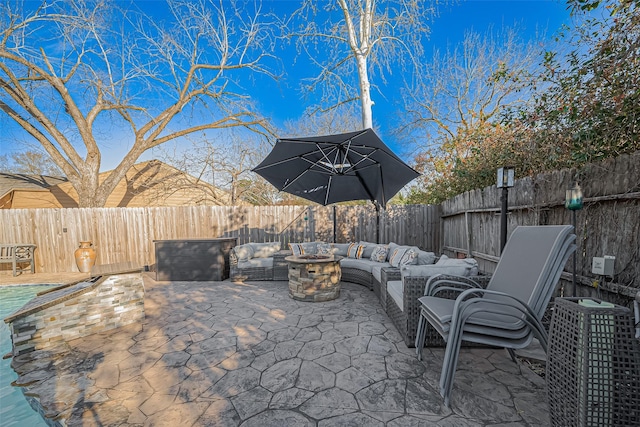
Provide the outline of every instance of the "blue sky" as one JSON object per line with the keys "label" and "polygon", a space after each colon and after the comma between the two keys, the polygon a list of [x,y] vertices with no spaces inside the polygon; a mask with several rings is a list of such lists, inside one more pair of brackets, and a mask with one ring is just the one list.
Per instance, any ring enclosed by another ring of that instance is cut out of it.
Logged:
{"label": "blue sky", "polygon": [[[565,2],[552,0],[469,0],[440,7],[440,16],[433,21],[430,39],[425,47],[425,52],[430,52],[435,47],[445,50],[447,46],[453,46],[462,41],[466,30],[472,30],[483,33],[492,27],[495,29],[516,24],[523,30],[523,39],[527,39],[542,31],[550,38],[557,33],[562,24],[569,24],[569,13]],[[299,83],[302,78],[309,77],[312,73],[307,70],[303,62],[298,66],[290,70],[283,81],[278,84],[268,81],[258,85],[250,91],[257,99],[261,113],[272,120],[277,127],[282,127],[286,120],[296,120],[313,101],[304,102],[299,91]],[[403,158],[404,151],[402,142],[393,139],[390,134],[397,116],[400,102],[398,90],[392,79],[389,85],[383,89],[386,99],[374,93],[373,118],[383,140]],[[124,148],[112,143],[109,148],[104,150],[102,170],[112,169],[121,159]],[[277,13],[291,12],[300,3],[294,0],[264,0],[264,9],[272,8]],[[23,149],[23,143],[10,142],[0,138],[0,155]],[[156,6],[152,0],[137,3],[144,9],[151,5]],[[153,153],[146,153],[140,160],[153,159]],[[9,124],[7,117],[1,117],[0,125],[4,126]],[[283,58],[283,63],[287,65],[293,62],[293,58]],[[157,14],[159,9],[153,9]]]}
{"label": "blue sky", "polygon": [[[562,24],[569,22],[569,13],[565,2],[553,0],[467,0],[454,5],[440,6],[440,14],[431,26],[431,35],[425,47],[428,58],[433,48],[444,50],[449,46],[453,46],[463,41],[465,32],[470,29],[483,34],[492,27],[494,31],[506,26],[518,25],[523,31],[524,40],[531,38],[538,32],[545,32],[548,38],[556,34]],[[309,75],[287,75],[287,81],[277,87],[274,83],[262,90],[263,94],[260,98],[264,113],[272,118],[277,125],[281,125],[286,119],[297,119],[308,105],[302,104],[297,85],[300,79]],[[393,79],[384,94],[387,99],[375,94],[373,114],[375,123],[380,126],[382,132],[394,125],[384,118],[386,117],[393,121],[393,114],[397,109],[398,96],[394,96]],[[274,4],[276,9],[284,3],[287,10],[291,4],[297,2],[290,0],[268,2]],[[303,65],[295,68],[303,72]]]}

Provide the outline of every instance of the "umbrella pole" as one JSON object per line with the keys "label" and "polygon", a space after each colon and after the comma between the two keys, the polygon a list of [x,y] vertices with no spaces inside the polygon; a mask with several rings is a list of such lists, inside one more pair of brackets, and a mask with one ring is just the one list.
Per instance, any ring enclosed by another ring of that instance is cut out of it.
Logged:
{"label": "umbrella pole", "polygon": [[337,206],[333,205],[333,243],[336,243],[336,207]]}
{"label": "umbrella pole", "polygon": [[376,243],[380,244],[380,206],[378,202],[377,201],[373,203],[375,203],[376,215]]}

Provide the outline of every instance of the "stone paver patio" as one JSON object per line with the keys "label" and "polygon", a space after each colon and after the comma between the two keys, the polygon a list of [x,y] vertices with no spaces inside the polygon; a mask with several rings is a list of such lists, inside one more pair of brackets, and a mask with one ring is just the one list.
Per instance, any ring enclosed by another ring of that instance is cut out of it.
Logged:
{"label": "stone paver patio", "polygon": [[544,381],[527,368],[513,363],[504,350],[462,349],[450,409],[445,407],[437,390],[444,349],[425,349],[423,363],[416,359],[414,349],[407,348],[373,293],[361,286],[344,283],[339,300],[320,303],[299,302],[288,298],[287,282],[254,282],[243,284],[228,282],[156,282],[146,276],[146,318],[141,326],[123,328],[73,341],[67,352],[52,357],[42,351],[21,356],[13,360],[28,395],[39,395],[44,413],[74,426],[426,426],[541,426],[549,424]]}

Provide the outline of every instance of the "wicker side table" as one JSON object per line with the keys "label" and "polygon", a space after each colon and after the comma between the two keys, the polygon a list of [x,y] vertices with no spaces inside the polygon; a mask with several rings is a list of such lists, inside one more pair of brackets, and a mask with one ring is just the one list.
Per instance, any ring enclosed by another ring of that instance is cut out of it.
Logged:
{"label": "wicker side table", "polygon": [[546,374],[551,421],[553,426],[640,426],[640,341],[636,339],[631,310],[614,304],[607,307],[584,306],[578,303],[584,298],[556,298],[550,329]]}

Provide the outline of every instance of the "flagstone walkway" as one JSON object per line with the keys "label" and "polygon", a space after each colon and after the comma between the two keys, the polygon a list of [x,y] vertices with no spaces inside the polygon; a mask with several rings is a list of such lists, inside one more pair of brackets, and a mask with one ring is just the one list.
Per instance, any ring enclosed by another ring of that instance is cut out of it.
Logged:
{"label": "flagstone walkway", "polygon": [[229,282],[156,282],[146,276],[145,320],[141,326],[128,327],[76,340],[64,354],[52,357],[40,351],[13,360],[29,395],[39,395],[44,414],[72,426],[426,426],[540,426],[549,425],[544,381],[524,366],[513,364],[505,350],[463,349],[455,380],[451,409],[444,407],[437,388],[444,349],[425,349],[424,362],[417,361],[414,349],[407,348],[373,293],[360,285],[344,284],[339,300],[320,303],[299,302],[288,298],[286,282],[255,282],[240,284]]}

